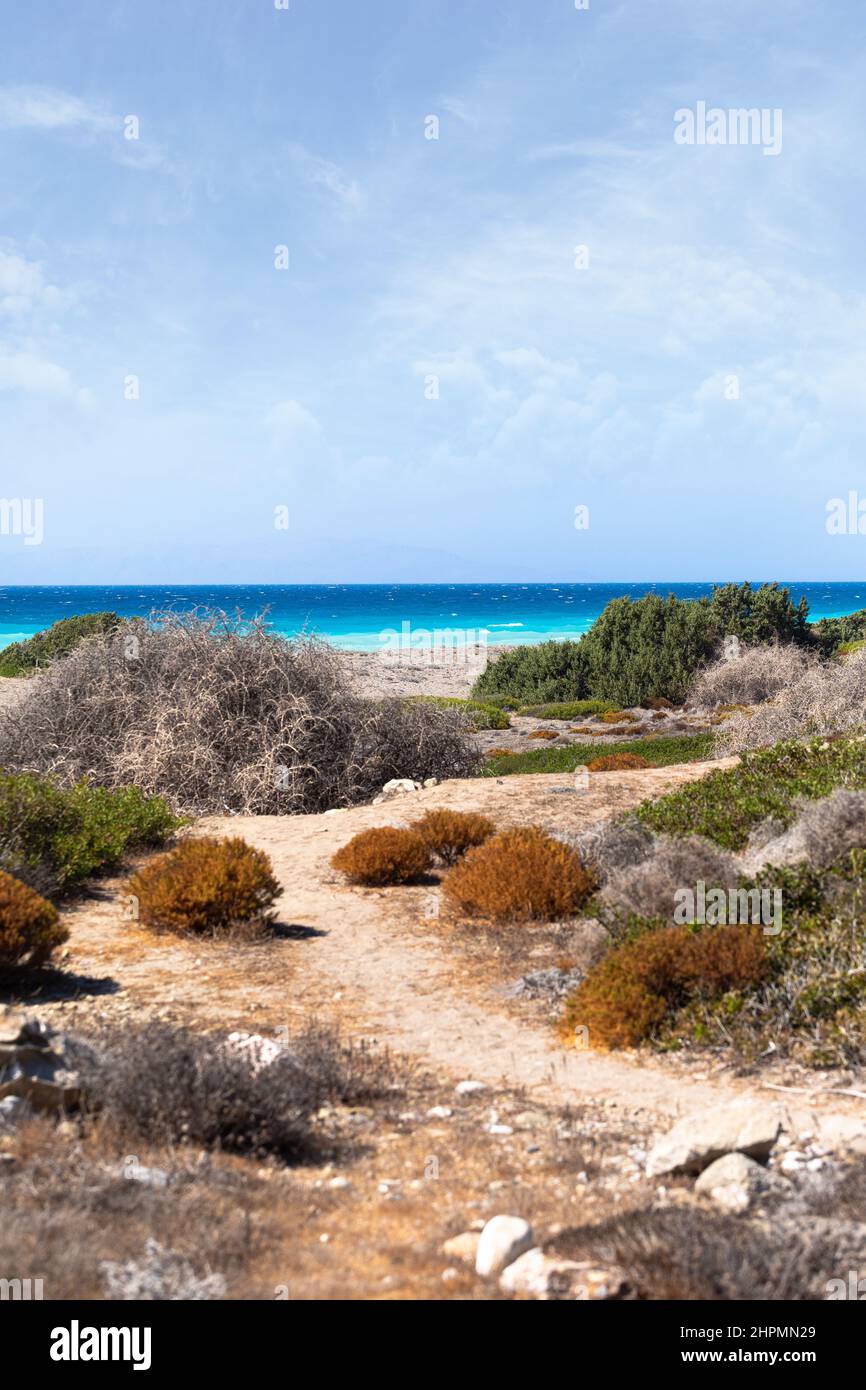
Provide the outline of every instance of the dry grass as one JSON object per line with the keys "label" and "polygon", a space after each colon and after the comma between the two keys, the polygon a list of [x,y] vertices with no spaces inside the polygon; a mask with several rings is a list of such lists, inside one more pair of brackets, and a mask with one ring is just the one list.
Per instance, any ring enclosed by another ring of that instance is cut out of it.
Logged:
{"label": "dry grass", "polygon": [[712,709],[756,704],[771,699],[818,667],[818,656],[796,645],[775,644],[741,648],[739,656],[730,658],[722,657],[703,669],[696,677],[689,690],[688,703],[698,707]]}
{"label": "dry grass", "polygon": [[776,694],[774,701],[751,712],[751,717],[741,714],[726,721],[716,740],[720,755],[734,754],[788,740],[808,736],[860,731],[866,723],[866,652],[854,654],[843,662],[811,662],[804,666],[800,674]]}

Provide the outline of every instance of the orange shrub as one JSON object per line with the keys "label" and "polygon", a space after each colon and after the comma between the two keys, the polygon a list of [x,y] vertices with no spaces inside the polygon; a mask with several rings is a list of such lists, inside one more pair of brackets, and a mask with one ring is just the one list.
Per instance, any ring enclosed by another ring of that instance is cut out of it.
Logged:
{"label": "orange shrub", "polygon": [[636,1046],[659,1028],[667,1016],[694,998],[715,999],[731,990],[744,989],[761,982],[767,970],[766,944],[759,927],[738,924],[706,928],[696,933],[690,926],[660,927],[610,950],[568,999],[561,1027],[563,1033],[571,1037],[579,1027],[588,1029],[590,1046],[616,1048]]}
{"label": "orange shrub", "polygon": [[651,767],[651,763],[639,755],[628,753],[622,753],[598,757],[589,762],[588,767],[589,772],[645,769]]}
{"label": "orange shrub", "polygon": [[590,895],[595,886],[592,876],[584,867],[576,852],[561,842],[546,835],[536,826],[501,832],[469,852],[445,877],[442,890],[456,907],[467,914],[488,917],[497,921],[528,920],[554,920],[572,915]]}
{"label": "orange shrub", "polygon": [[637,722],[637,717],[626,711],[617,710],[604,713],[598,716],[603,723],[610,724],[614,724],[626,722],[632,723]]}
{"label": "orange shrub", "polygon": [[659,696],[650,699],[644,702],[643,708],[653,711],[662,711],[675,708],[673,704],[667,697]]}
{"label": "orange shrub", "polygon": [[399,884],[419,877],[430,865],[431,853],[424,841],[415,831],[387,826],[359,832],[331,858],[331,866],[345,874],[350,882],[370,886]]}
{"label": "orange shrub", "polygon": [[538,729],[531,731],[528,735],[528,739],[543,740],[551,741],[559,737],[558,731],[549,729]]}
{"label": "orange shrub", "polygon": [[19,966],[36,967],[46,963],[54,948],[68,940],[68,931],[62,926],[56,908],[36,892],[6,872],[0,871],[0,968]]}
{"label": "orange shrub", "polygon": [[518,756],[517,751],[510,749],[497,747],[498,748],[489,749],[485,756],[489,759],[491,759],[508,756]]}
{"label": "orange shrub", "polygon": [[410,827],[423,841],[430,851],[436,854],[446,864],[451,865],[469,849],[481,845],[495,833],[495,825],[487,818],[479,814],[459,812],[443,809],[429,811]]}
{"label": "orange shrub", "polygon": [[238,931],[261,931],[273,920],[272,904],[283,891],[273,874],[270,858],[238,837],[223,839],[204,837],[184,840],[176,849],[153,860],[129,880],[125,890],[137,900],[139,921],[159,929],[216,936]]}

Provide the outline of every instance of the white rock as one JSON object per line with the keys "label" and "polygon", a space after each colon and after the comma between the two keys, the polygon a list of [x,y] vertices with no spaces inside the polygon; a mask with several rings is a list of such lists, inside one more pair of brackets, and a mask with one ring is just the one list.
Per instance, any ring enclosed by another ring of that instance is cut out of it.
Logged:
{"label": "white rock", "polygon": [[738,1152],[728,1154],[717,1160],[704,1170],[695,1184],[695,1192],[708,1197],[715,1205],[731,1213],[744,1213],[759,1200],[775,1192],[781,1195],[788,1190],[788,1184],[776,1174],[769,1171],[753,1160]]}
{"label": "white rock", "polygon": [[720,1109],[686,1117],[675,1125],[670,1132],[654,1145],[647,1158],[646,1171],[648,1177],[678,1173],[698,1173],[725,1154],[739,1152],[756,1159],[768,1156],[777,1140],[781,1128],[779,1120],[764,1107],[738,1101]]}
{"label": "white rock", "polygon": [[462,1081],[456,1085],[455,1090],[457,1094],[464,1095],[479,1093],[488,1090],[487,1084],[480,1081],[471,1079]]}
{"label": "white rock", "polygon": [[442,1247],[442,1254],[451,1259],[455,1259],[468,1264],[474,1265],[477,1256],[480,1234],[474,1231],[466,1231],[445,1241]]}
{"label": "white rock", "polygon": [[479,1239],[475,1265],[476,1271],[481,1277],[490,1277],[498,1274],[532,1246],[534,1238],[530,1224],[522,1218],[506,1215],[497,1215],[486,1223]]}
{"label": "white rock", "polygon": [[500,1123],[488,1125],[488,1132],[493,1135],[500,1135],[504,1136],[511,1135],[514,1133],[513,1127]]}
{"label": "white rock", "polygon": [[529,1250],[505,1268],[500,1279],[500,1287],[504,1292],[544,1301],[562,1300],[571,1301],[605,1301],[620,1298],[628,1291],[627,1280],[622,1271],[597,1267],[590,1262],[578,1262],[547,1255],[538,1247]]}
{"label": "white rock", "polygon": [[446,1106],[439,1105],[430,1108],[426,1113],[428,1118],[439,1119],[445,1119],[450,1118],[453,1114],[453,1110]]}
{"label": "white rock", "polygon": [[386,801],[403,795],[420,791],[423,785],[411,779],[405,778],[403,779],[391,779],[382,787],[381,799]]}

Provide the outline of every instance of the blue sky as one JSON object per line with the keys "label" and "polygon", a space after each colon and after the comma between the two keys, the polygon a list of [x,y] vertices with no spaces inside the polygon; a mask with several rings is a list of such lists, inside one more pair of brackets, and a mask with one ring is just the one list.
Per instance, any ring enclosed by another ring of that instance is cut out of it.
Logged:
{"label": "blue sky", "polygon": [[[565,0],[291,0],[287,12],[268,0],[98,0],[29,6],[0,0],[0,442],[3,498],[43,498],[43,543],[0,534],[0,582],[629,580],[727,578],[861,578],[866,536],[826,534],[827,500],[866,487],[866,262],[863,255],[866,9],[861,0],[724,0],[591,0],[588,12]],[[698,104],[782,111],[782,147],[676,144],[674,112]],[[589,529],[574,529],[575,506],[589,507]],[[278,506],[288,507],[289,529],[274,527]]]}

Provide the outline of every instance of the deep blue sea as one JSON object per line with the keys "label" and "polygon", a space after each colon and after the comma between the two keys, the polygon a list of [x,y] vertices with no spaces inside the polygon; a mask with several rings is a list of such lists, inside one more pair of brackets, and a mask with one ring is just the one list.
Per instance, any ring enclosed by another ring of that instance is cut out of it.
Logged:
{"label": "deep blue sea", "polygon": [[[267,620],[279,634],[292,635],[306,628],[348,650],[379,650],[386,639],[381,635],[410,623],[411,630],[456,630],[466,634],[486,631],[487,644],[536,642],[550,638],[575,637],[586,631],[611,599],[624,595],[636,597],[651,591],[691,598],[711,593],[712,583],[612,583],[407,585],[95,586],[0,587],[0,646],[28,637],[66,616],[109,609],[128,617],[165,609],[215,608],[249,617],[267,612]],[[805,594],[812,618],[838,616],[866,607],[866,580],[855,582],[785,582],[796,602]]]}

